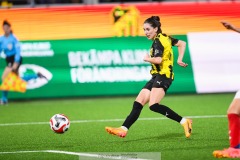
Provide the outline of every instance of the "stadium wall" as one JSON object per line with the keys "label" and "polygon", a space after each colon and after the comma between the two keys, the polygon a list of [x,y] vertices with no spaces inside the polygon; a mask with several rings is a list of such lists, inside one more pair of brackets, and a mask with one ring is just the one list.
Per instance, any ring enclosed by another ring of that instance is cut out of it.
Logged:
{"label": "stadium wall", "polygon": [[[113,5],[87,6],[61,7],[37,8],[6,9],[0,10],[0,19],[8,19],[13,25],[14,32],[21,42],[23,61],[24,65],[20,68],[20,75],[41,72],[47,76],[49,80],[39,79],[29,81],[27,87],[29,88],[25,94],[15,93],[10,94],[10,98],[36,98],[78,96],[131,95],[137,94],[142,87],[150,77],[149,71],[150,67],[149,64],[142,61],[142,57],[148,52],[151,42],[144,37],[142,29],[142,24],[144,20],[152,15],[157,15],[161,17],[162,27],[163,31],[168,34],[187,42],[186,56],[184,60],[190,65],[185,69],[180,67],[175,63],[174,65],[175,79],[168,93],[203,93],[232,92],[240,88],[240,76],[239,72],[240,64],[240,46],[236,45],[240,40],[240,35],[236,33],[226,31],[220,23],[221,20],[226,20],[240,27],[240,3],[236,2],[224,2],[220,3],[154,3],[121,5],[120,11],[134,8],[132,14],[136,19],[133,26],[135,30],[134,35],[131,29],[127,31],[121,36],[115,34],[114,22],[112,17],[114,9],[119,6]],[[0,62],[1,72],[6,64],[2,58]],[[175,60],[177,56],[177,48],[174,47],[175,55]],[[128,17],[127,21],[134,22]]]}

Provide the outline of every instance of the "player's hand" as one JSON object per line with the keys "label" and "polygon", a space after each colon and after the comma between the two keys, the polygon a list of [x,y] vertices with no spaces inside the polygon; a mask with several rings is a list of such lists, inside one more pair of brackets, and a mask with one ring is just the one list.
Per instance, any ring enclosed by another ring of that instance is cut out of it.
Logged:
{"label": "player's hand", "polygon": [[225,21],[221,21],[221,22],[226,29],[232,29],[230,30],[234,29],[234,26],[231,24]]}
{"label": "player's hand", "polygon": [[16,68],[12,67],[11,70],[12,72],[16,72],[18,70]]}
{"label": "player's hand", "polygon": [[148,62],[149,57],[150,58],[149,54],[146,54],[143,59],[145,62]]}
{"label": "player's hand", "polygon": [[188,66],[188,64],[183,62],[179,60],[177,61],[178,65],[180,65],[181,67],[185,67],[184,68]]}

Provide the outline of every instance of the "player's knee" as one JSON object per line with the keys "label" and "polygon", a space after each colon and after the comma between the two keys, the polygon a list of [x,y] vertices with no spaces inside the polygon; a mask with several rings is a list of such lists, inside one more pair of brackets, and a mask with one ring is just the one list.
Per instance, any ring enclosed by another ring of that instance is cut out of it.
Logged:
{"label": "player's knee", "polygon": [[231,109],[229,108],[228,107],[227,114],[231,114]]}
{"label": "player's knee", "polygon": [[144,97],[138,96],[135,101],[139,103],[143,106],[147,103],[148,103],[149,100],[148,99]]}
{"label": "player's knee", "polygon": [[228,109],[227,112],[227,114],[235,114],[240,115],[240,113],[236,110]]}
{"label": "player's knee", "polygon": [[151,108],[151,106],[152,106],[156,103],[151,102],[151,104],[149,101],[149,108]]}
{"label": "player's knee", "polygon": [[158,104],[162,101],[156,100],[152,100],[150,99],[149,103],[149,107],[153,106],[154,104]]}
{"label": "player's knee", "polygon": [[236,98],[234,98],[232,102],[227,111],[227,114],[238,114],[239,116],[240,112],[240,99]]}

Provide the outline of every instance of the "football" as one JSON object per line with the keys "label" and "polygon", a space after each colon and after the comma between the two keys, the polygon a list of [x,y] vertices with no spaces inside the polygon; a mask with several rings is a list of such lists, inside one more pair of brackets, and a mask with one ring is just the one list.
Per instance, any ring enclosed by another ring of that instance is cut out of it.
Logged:
{"label": "football", "polygon": [[54,131],[56,133],[57,133],[61,134],[66,132],[69,128],[70,126],[70,122],[68,118],[68,117],[63,114],[55,114],[50,120],[50,126],[53,132]]}

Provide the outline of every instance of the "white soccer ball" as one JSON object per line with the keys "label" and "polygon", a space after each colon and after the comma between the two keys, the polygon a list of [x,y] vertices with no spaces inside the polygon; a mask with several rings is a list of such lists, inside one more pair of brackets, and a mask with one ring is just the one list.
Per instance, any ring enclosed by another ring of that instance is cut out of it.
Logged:
{"label": "white soccer ball", "polygon": [[55,114],[50,120],[50,126],[52,130],[56,133],[60,133],[60,134],[65,132],[69,129],[70,125],[70,122],[68,118],[63,114]]}

